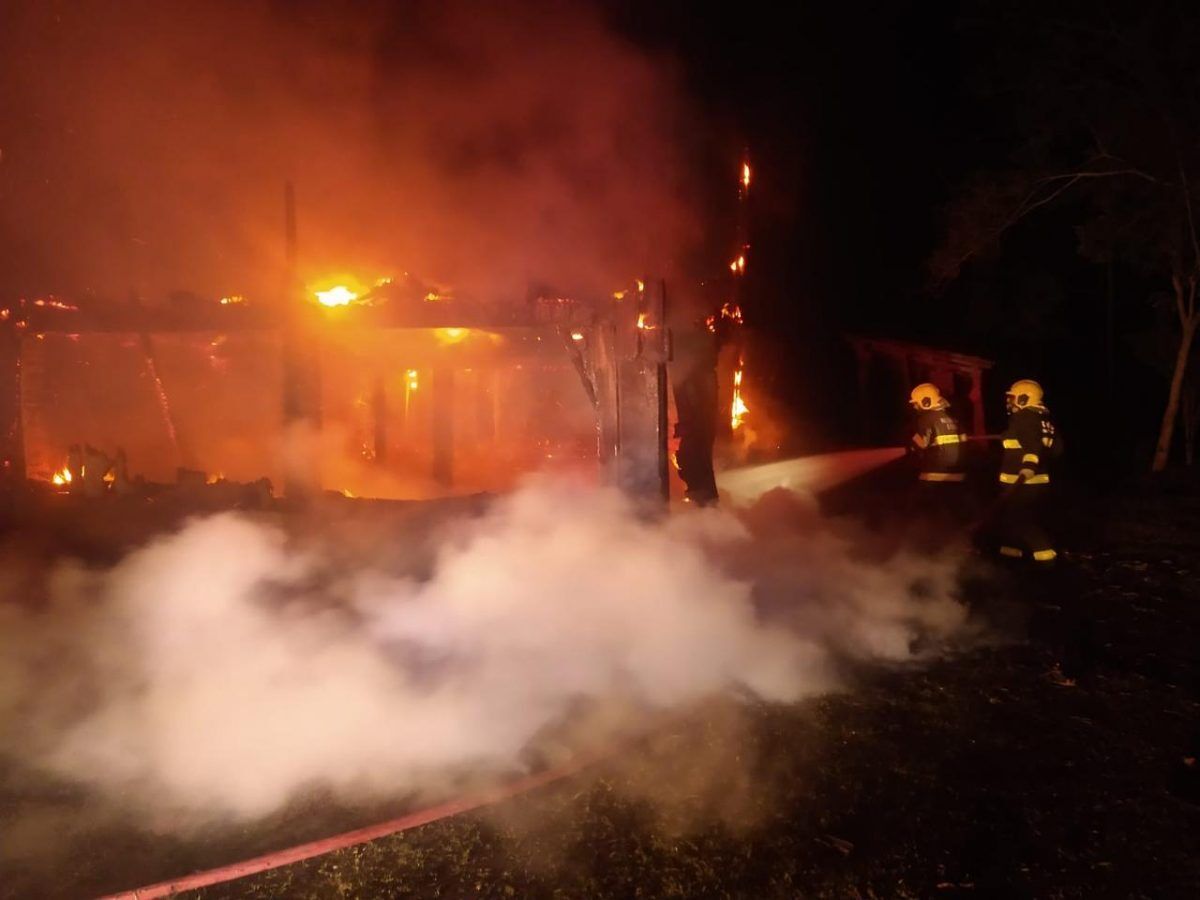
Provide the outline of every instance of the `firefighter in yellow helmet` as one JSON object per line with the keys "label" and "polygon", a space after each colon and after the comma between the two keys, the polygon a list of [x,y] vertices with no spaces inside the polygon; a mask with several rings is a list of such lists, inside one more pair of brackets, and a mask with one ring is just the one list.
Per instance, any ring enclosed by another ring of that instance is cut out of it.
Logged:
{"label": "firefighter in yellow helmet", "polygon": [[1035,380],[1021,379],[1012,384],[1006,395],[1006,406],[1009,414],[1008,425],[1002,437],[1003,452],[998,481],[1011,492],[1003,505],[1000,517],[1000,554],[1014,558],[1026,558],[1038,563],[1050,563],[1056,559],[1057,552],[1042,523],[1045,503],[1051,480],[1048,463],[1061,452],[1062,445],[1049,411],[1045,406],[1043,389]]}
{"label": "firefighter in yellow helmet", "polygon": [[966,437],[950,410],[948,402],[933,383],[922,383],[912,390],[909,403],[915,412],[914,432],[911,438],[911,449],[917,456],[920,481],[928,483],[960,483],[964,481],[962,453]]}
{"label": "firefighter in yellow helmet", "polygon": [[911,390],[909,404],[914,412],[913,429],[908,448],[915,458],[918,474],[908,498],[907,509],[909,525],[915,529],[908,535],[917,541],[917,545],[935,549],[943,545],[948,536],[956,534],[970,515],[970,506],[965,484],[964,459],[966,438],[950,409],[950,405],[934,384],[924,383]]}

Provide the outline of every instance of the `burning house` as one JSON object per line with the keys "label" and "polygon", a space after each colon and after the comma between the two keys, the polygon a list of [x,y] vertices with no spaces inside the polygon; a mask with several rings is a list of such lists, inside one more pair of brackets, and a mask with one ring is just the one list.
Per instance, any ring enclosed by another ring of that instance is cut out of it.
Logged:
{"label": "burning house", "polygon": [[118,457],[130,478],[163,485],[184,478],[249,482],[265,478],[289,496],[324,489],[351,496],[410,499],[506,489],[525,471],[564,467],[598,473],[643,496],[664,496],[667,490],[667,364],[669,344],[663,285],[639,282],[597,303],[539,297],[522,304],[477,304],[404,276],[362,287],[346,279],[311,290],[285,310],[238,296],[153,309],[134,304],[95,312],[51,299],[23,302],[3,313],[6,392],[5,456],[14,474],[71,490],[85,464],[71,461],[72,448],[92,448],[114,464],[104,475],[112,482]]}

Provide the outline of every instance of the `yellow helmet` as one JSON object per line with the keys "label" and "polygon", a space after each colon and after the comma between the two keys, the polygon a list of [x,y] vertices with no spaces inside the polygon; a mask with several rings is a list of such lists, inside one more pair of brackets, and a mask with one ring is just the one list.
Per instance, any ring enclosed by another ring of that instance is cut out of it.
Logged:
{"label": "yellow helmet", "polygon": [[916,386],[910,394],[910,405],[919,410],[942,409],[949,405],[942,396],[937,386],[931,383],[923,383]]}
{"label": "yellow helmet", "polygon": [[1013,383],[1006,394],[1006,404],[1010,412],[1029,407],[1042,408],[1044,393],[1042,388],[1038,382],[1028,379],[1022,379]]}

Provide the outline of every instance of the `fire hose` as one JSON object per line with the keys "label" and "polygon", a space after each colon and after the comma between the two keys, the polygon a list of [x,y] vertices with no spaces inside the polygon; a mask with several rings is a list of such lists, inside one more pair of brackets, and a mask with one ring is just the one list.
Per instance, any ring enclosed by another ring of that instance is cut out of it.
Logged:
{"label": "fire hose", "polygon": [[[522,777],[476,794],[460,797],[371,825],[168,880],[103,896],[98,900],[153,900],[224,883],[268,871],[420,827],[464,813],[484,808],[562,780],[613,754],[617,748],[609,747],[604,750],[578,756],[564,765]],[[751,495],[762,494],[765,480],[772,486],[788,485],[790,481],[829,481],[837,483],[904,455],[902,449],[886,448],[882,450],[857,451],[812,458],[811,462],[837,461],[847,470],[831,477],[822,472],[790,472],[797,464],[808,460],[796,460],[729,473],[733,476],[754,474],[753,482],[738,486]],[[1011,495],[1016,485],[1011,485],[968,528],[972,532],[984,526]],[[985,441],[1000,439],[993,434],[971,439]]]}
{"label": "fire hose", "polygon": [[98,900],[151,900],[225,883],[410,830],[467,812],[490,806],[566,778],[607,756],[606,752],[581,756],[562,766],[516,779],[507,783],[475,794],[457,798],[378,823],[236,862],[192,873],[185,876],[103,896]]}

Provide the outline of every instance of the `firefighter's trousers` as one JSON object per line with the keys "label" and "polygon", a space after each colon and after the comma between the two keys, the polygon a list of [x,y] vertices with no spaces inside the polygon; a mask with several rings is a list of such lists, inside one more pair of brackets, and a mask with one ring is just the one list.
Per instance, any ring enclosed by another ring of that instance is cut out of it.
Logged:
{"label": "firefighter's trousers", "polygon": [[1002,556],[1031,559],[1036,562],[1051,562],[1058,556],[1053,541],[1045,525],[1048,512],[1049,485],[1020,483],[1009,489],[1011,493],[1003,500],[998,521],[999,550]]}

